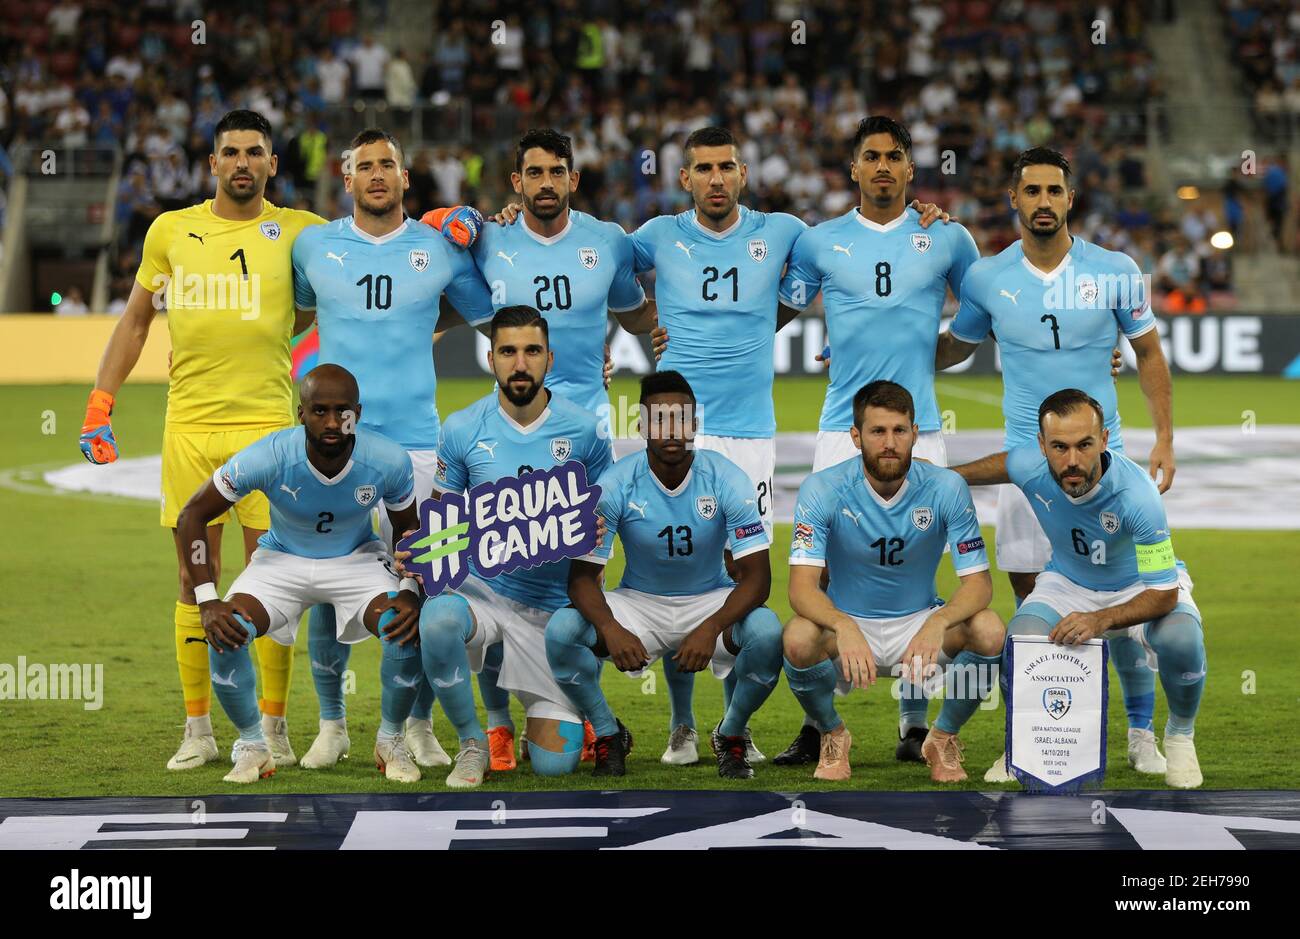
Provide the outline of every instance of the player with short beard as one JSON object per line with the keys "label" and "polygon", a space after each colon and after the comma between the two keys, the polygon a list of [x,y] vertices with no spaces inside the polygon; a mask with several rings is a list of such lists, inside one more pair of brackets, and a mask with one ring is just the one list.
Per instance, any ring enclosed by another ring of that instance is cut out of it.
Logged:
{"label": "player with short beard", "polygon": [[[848,780],[852,738],[834,708],[834,693],[874,684],[879,671],[898,667],[904,679],[919,685],[935,668],[953,664],[964,679],[951,683],[938,718],[920,747],[935,782],[965,781],[959,731],[991,689],[1006,632],[997,614],[988,608],[992,593],[987,557],[969,489],[955,472],[911,457],[918,432],[911,394],[899,384],[883,380],[866,384],[853,398],[855,425],[850,433],[862,455],[810,475],[801,486],[795,511],[788,596],[795,614],[784,630],[785,671],[791,689],[822,737],[815,779]],[[946,604],[936,596],[935,573],[947,545],[961,584]],[[829,571],[829,588],[822,590],[821,570]]]}
{"label": "player with short beard", "polygon": [[[566,590],[570,562],[560,560],[483,579],[470,558],[470,574],[458,588],[428,599],[421,614],[420,638],[425,672],[460,740],[460,751],[446,785],[463,788],[479,786],[491,770],[488,739],[478,718],[468,675],[483,670],[488,649],[501,648],[499,689],[514,693],[525,708],[530,761],[535,775],[556,775],[571,772],[580,760],[584,741],[583,720],[557,685],[545,658],[544,629],[553,612],[569,602]],[[580,460],[593,483],[612,462],[612,449],[596,415],[546,388],[546,377],[553,363],[546,319],[532,307],[517,306],[500,309],[492,318],[489,362],[498,386],[493,392],[443,421],[434,485],[438,492],[461,492],[483,483]]]}
{"label": "player with short beard", "polygon": [[[491,298],[469,254],[425,226],[405,217],[401,204],[409,182],[400,141],[382,129],[370,128],[354,136],[345,163],[344,185],[354,200],[353,214],[305,232],[293,248],[296,302],[301,318],[315,316],[320,343],[319,362],[341,364],[357,377],[367,404],[362,425],[402,444],[412,459],[420,500],[432,494],[439,431],[433,346],[435,333],[458,323],[486,324],[492,314]],[[349,750],[342,680],[351,648],[337,640],[333,609],[324,605],[310,610],[308,640],[313,677],[321,707],[319,734],[301,763],[306,769],[332,768]],[[420,767],[447,765],[451,762],[433,734],[431,708],[436,694],[420,675],[421,686],[405,728],[405,742]],[[382,512],[378,518],[380,535],[392,547],[392,533]]]}

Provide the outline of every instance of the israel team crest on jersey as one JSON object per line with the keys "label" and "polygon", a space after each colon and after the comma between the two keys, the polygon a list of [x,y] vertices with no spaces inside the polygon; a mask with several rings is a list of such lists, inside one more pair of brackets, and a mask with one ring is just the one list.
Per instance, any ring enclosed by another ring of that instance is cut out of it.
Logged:
{"label": "israel team crest on jersey", "polygon": [[1044,690],[1043,695],[1043,705],[1046,712],[1055,720],[1063,718],[1070,709],[1072,701],[1072,696],[1069,688],[1059,687],[1051,687]]}
{"label": "israel team crest on jersey", "polygon": [[586,270],[592,270],[597,266],[599,258],[597,249],[589,247],[579,248],[578,255],[580,262]]}
{"label": "israel team crest on jersey", "polygon": [[362,506],[367,506],[376,499],[377,491],[376,486],[368,484],[356,487],[354,494],[357,503]]}
{"label": "israel team crest on jersey", "polygon": [[748,242],[747,246],[750,255],[754,261],[761,262],[765,259],[768,253],[768,247],[765,239],[753,239]]}
{"label": "israel team crest on jersey", "polygon": [[278,240],[281,233],[281,229],[278,222],[268,221],[260,224],[259,228],[262,234],[268,239],[273,241]]}
{"label": "israel team crest on jersey", "polygon": [[564,437],[552,439],[550,444],[551,454],[556,461],[562,463],[568,459],[572,452],[572,446],[570,438]]}
{"label": "israel team crest on jersey", "polygon": [[1120,520],[1116,514],[1108,511],[1104,511],[1100,513],[1099,520],[1104,530],[1107,534],[1114,535],[1120,529]]}
{"label": "israel team crest on jersey", "polygon": [[422,273],[428,266],[430,262],[430,256],[427,250],[421,249],[410,250],[408,258],[411,266],[417,273]]}
{"label": "israel team crest on jersey", "polygon": [[912,521],[917,529],[924,532],[929,528],[933,520],[933,511],[931,507],[925,506],[913,508],[911,515]]}
{"label": "israel team crest on jersey", "polygon": [[915,250],[919,253],[924,253],[929,250],[932,244],[932,238],[930,234],[926,233],[915,233],[911,235],[911,242]]}
{"label": "israel team crest on jersey", "polygon": [[717,505],[715,496],[701,496],[696,498],[696,509],[700,516],[706,520],[711,520],[716,513]]}
{"label": "israel team crest on jersey", "polygon": [[1079,280],[1077,286],[1079,297],[1082,302],[1087,304],[1091,304],[1095,302],[1099,294],[1099,288],[1097,282],[1090,278]]}

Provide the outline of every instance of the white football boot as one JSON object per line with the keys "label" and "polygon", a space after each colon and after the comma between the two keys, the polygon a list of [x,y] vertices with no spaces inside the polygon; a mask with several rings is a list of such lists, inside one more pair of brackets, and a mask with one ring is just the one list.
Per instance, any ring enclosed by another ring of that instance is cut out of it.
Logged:
{"label": "white football boot", "polygon": [[449,766],[452,761],[434,734],[432,721],[408,718],[405,725],[405,738],[406,744],[416,763],[422,767]]}
{"label": "white football boot", "polygon": [[1167,768],[1165,776],[1167,785],[1177,788],[1187,789],[1200,787],[1203,780],[1192,735],[1165,734],[1164,742],[1167,760]]}
{"label": "white football boot", "polygon": [[374,753],[377,768],[384,772],[385,778],[391,781],[403,783],[413,783],[421,780],[421,773],[405,743],[403,734],[399,734],[391,737],[380,734],[377,738]]}
{"label": "white football boot", "polygon": [[1166,757],[1161,754],[1153,731],[1133,728],[1128,728],[1128,764],[1139,773],[1157,775],[1166,774],[1167,764]]}
{"label": "white football boot", "polygon": [[1009,783],[1017,781],[1013,774],[1009,770],[1006,753],[1004,752],[984,775],[984,781],[994,783]]}
{"label": "white football boot", "polygon": [[750,764],[763,763],[766,759],[765,755],[761,753],[753,742],[752,735],[750,728],[746,727],[744,731],[744,736],[746,743],[746,759]]}
{"label": "white football boot", "polygon": [[672,732],[666,749],[661,756],[661,763],[672,765],[692,765],[699,762],[698,749],[698,735],[696,730],[683,724],[676,727]]}
{"label": "white football boot", "polygon": [[219,758],[219,749],[212,734],[200,735],[192,733],[193,729],[187,722],[184,738],[181,745],[167,763],[167,769],[173,771],[182,771],[196,768]]}
{"label": "white football boot", "polygon": [[261,719],[263,734],[266,739],[277,767],[284,767],[293,766],[298,762],[289,740],[287,728],[287,719],[263,714]]}
{"label": "white football boot", "polygon": [[455,758],[455,767],[446,780],[446,786],[453,788],[470,788],[479,786],[489,774],[490,756],[487,747],[475,739],[461,740],[461,748]]}
{"label": "white football boot", "polygon": [[350,749],[350,741],[345,720],[328,720],[322,719],[319,723],[320,731],[308,751],[298,763],[303,769],[327,769],[335,767],[340,759],[347,759]]}
{"label": "white football boot", "polygon": [[269,777],[275,773],[276,765],[270,748],[265,744],[250,744],[241,740],[236,742],[232,750],[235,763],[234,768],[223,778],[223,782],[243,784],[256,783],[259,779]]}

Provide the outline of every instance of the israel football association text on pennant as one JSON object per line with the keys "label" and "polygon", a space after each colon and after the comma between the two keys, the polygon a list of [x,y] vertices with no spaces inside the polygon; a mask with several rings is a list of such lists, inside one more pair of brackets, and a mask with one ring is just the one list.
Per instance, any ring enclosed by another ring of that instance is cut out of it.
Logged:
{"label": "israel football association text on pennant", "polygon": [[422,577],[425,591],[430,597],[459,586],[470,572],[470,559],[478,576],[491,578],[519,569],[587,555],[596,547],[596,510],[602,490],[588,483],[585,468],[579,461],[572,460],[552,469],[542,469],[477,485],[466,494],[449,493],[436,500],[427,498],[419,507],[420,529],[397,542],[397,550],[413,552],[403,566]]}
{"label": "israel football association text on pennant", "polygon": [[1028,790],[1061,794],[1076,793],[1085,783],[1101,783],[1105,773],[1108,688],[1108,647],[1101,638],[1078,645],[1059,645],[1042,636],[1013,636],[1008,638],[1006,662],[1009,684],[1006,702],[1006,751],[1009,770]]}

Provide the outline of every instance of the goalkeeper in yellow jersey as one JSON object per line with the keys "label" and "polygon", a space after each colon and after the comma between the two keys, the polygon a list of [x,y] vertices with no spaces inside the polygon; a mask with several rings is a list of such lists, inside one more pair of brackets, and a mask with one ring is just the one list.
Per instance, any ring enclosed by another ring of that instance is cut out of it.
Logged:
{"label": "goalkeeper in yellow jersey", "polygon": [[[209,717],[211,690],[207,648],[197,603],[209,598],[195,595],[182,560],[203,545],[184,545],[176,535],[177,518],[187,499],[231,456],[269,432],[293,425],[290,337],[310,322],[295,323],[291,249],[298,232],[325,220],[310,212],[274,206],[263,198],[267,180],[277,172],[269,122],[259,113],[235,109],[216,125],[210,169],[218,181],[216,197],[193,207],[162,213],[148,229],[139,271],[123,317],[112,334],[100,364],[81,435],[81,450],[92,463],[111,463],[119,456],[110,421],[115,396],[139,358],[154,316],[165,307],[172,350],[162,456],[161,524],[173,530],[179,562],[179,592],[174,615],[176,651],[187,714],[185,738],[167,765],[170,770],[192,769],[219,757]],[[262,725],[278,766],[295,763],[284,717],[294,649],[261,638],[255,645],[261,669]],[[263,493],[252,492],[215,520],[207,541],[218,554],[223,524],[232,513],[241,526],[246,556],[269,526],[269,505]],[[220,558],[207,558],[216,580]]]}

